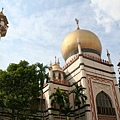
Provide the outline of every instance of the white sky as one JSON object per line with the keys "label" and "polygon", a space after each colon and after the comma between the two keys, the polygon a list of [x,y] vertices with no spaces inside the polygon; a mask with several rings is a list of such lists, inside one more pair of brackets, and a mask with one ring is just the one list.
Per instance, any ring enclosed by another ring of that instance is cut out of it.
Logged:
{"label": "white sky", "polygon": [[117,72],[117,64],[120,58],[120,11],[119,13],[120,7],[120,0],[0,0],[0,9],[4,8],[4,13],[7,17],[9,22],[9,28],[6,37],[0,41],[0,69],[6,69],[9,64],[14,62],[17,63],[21,60],[27,60],[30,64],[34,63],[39,62],[49,65],[50,61],[54,62],[54,56],[60,59],[62,67],[64,65],[64,61],[61,54],[61,44],[66,35],[76,29],[75,18],[79,19],[79,25],[81,29],[86,29],[91,31],[95,33],[99,38],[101,42],[102,46],[102,59],[107,59],[106,53],[106,49],[108,49],[110,53],[111,57],[113,63],[115,68],[115,72]]}

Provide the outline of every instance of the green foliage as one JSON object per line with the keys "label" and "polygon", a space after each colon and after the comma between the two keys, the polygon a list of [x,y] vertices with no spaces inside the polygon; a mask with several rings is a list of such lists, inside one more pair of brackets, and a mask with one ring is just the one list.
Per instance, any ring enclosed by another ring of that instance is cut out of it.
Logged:
{"label": "green foliage", "polygon": [[72,106],[71,107],[69,102],[65,102],[63,107],[60,111],[60,113],[65,115],[67,120],[69,120],[69,117],[67,116],[69,116],[71,112]]}
{"label": "green foliage", "polygon": [[[29,65],[29,63],[28,62],[24,60],[25,61],[20,61],[19,64],[17,64],[13,63],[8,66],[7,70],[3,71],[4,70],[0,70],[0,108],[6,110],[6,111],[11,113],[11,118],[14,120],[15,116],[18,116],[18,118],[21,118],[21,114],[23,118],[21,119],[26,118],[26,117],[28,114],[33,114],[31,113],[31,108],[33,109],[31,106],[31,101],[32,103],[33,99],[37,99],[40,95],[40,93],[39,91],[43,88],[44,84],[43,80],[44,81],[48,77],[46,73],[46,70],[41,69],[41,66],[44,67],[43,64],[38,63],[36,64]],[[37,110],[32,110],[32,111],[36,111],[37,113]],[[47,67],[46,65],[45,68]],[[34,108],[36,109],[36,107]]]}
{"label": "green foliage", "polygon": [[75,95],[74,103],[76,107],[77,106],[79,110],[79,120],[80,118],[80,108],[81,104],[84,105],[87,99],[87,97],[84,93],[84,92],[86,88],[84,88],[81,84],[79,87],[78,83],[75,82],[74,84],[75,88],[69,93],[71,94],[72,93],[76,94]]}
{"label": "green foliage", "polygon": [[[60,108],[60,114],[62,114],[66,116],[66,120],[70,120],[69,119],[68,115],[69,116],[71,112],[72,106],[70,106],[69,97],[70,94],[72,93],[76,94],[75,95],[74,103],[76,107],[77,106],[80,110],[80,106],[81,104],[84,105],[87,99],[87,96],[83,93],[86,88],[84,88],[81,84],[80,86],[76,83],[74,83],[75,88],[68,93],[62,90],[58,87],[57,89],[56,87],[56,92],[51,94],[49,98],[51,99],[51,105],[53,106],[55,102]],[[80,116],[80,113],[79,114]]]}
{"label": "green foliage", "polygon": [[[61,110],[64,106],[64,103],[67,102],[68,102],[68,98],[66,97],[68,97],[67,93],[63,91],[58,87],[57,89],[56,87],[56,92],[51,94],[49,98],[53,100],[51,100],[51,104],[53,107],[54,103],[55,103],[59,105],[59,106]],[[53,98],[54,99],[52,99],[52,98]]]}
{"label": "green foliage", "polygon": [[51,103],[52,107],[53,106],[55,102],[60,108],[60,114],[64,114],[67,118],[68,120],[68,115],[69,115],[72,108],[71,106],[70,108],[69,98],[69,94],[64,91],[63,91],[58,87],[57,89],[56,87],[56,92],[51,94],[50,97],[51,100],[52,98]]}
{"label": "green foliage", "polygon": [[49,77],[47,73],[46,75],[46,70],[50,69],[49,68],[48,66],[43,66],[43,64],[38,63],[36,64],[37,66],[37,80],[39,81],[39,85],[41,94],[42,104],[41,102],[43,115],[43,120],[44,120],[44,110],[43,97],[43,90],[45,82],[48,82],[50,78]]}
{"label": "green foliage", "polygon": [[75,88],[70,92],[70,94],[73,93],[75,94],[75,100],[74,98],[75,107],[76,105],[79,109],[80,107],[81,104],[84,105],[87,99],[87,97],[84,93],[84,92],[86,88],[84,88],[81,84],[80,86],[76,83],[74,83]]}
{"label": "green foliage", "polygon": [[43,90],[44,86],[44,83],[49,81],[50,77],[49,79],[48,73],[47,75],[46,73],[49,68],[48,66],[44,66],[43,64],[38,63],[36,64],[37,66],[37,79],[41,82],[39,83],[40,85],[40,90]]}

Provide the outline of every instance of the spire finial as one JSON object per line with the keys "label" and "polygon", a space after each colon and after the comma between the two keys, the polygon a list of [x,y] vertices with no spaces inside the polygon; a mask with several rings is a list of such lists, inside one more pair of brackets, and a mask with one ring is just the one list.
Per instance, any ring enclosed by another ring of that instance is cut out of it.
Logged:
{"label": "spire finial", "polygon": [[58,65],[60,65],[59,58],[58,59]]}
{"label": "spire finial", "polygon": [[109,54],[108,49],[106,49],[107,53],[107,56],[111,54],[110,53]]}
{"label": "spire finial", "polygon": [[107,51],[107,55],[109,63],[112,64],[110,56],[110,53],[108,52],[108,48],[106,51]]}
{"label": "spire finial", "polygon": [[50,59],[50,66],[52,66],[52,63]]}
{"label": "spire finial", "polygon": [[4,8],[2,8],[1,13],[3,13]]}
{"label": "spire finial", "polygon": [[79,29],[79,20],[75,18],[76,23],[77,25],[77,29]]}
{"label": "spire finial", "polygon": [[55,57],[55,65],[56,63],[56,55]]}
{"label": "spire finial", "polygon": [[[117,66],[120,66],[120,60],[119,58],[119,62]],[[120,52],[119,55],[120,57]]]}

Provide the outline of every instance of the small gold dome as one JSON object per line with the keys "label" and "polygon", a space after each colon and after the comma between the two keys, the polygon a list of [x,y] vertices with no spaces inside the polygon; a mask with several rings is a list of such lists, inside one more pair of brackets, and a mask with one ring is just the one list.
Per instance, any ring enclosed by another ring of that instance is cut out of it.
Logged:
{"label": "small gold dome", "polygon": [[65,38],[62,43],[61,51],[62,51],[63,58],[66,60],[71,56],[77,53],[78,53],[78,48],[77,39],[79,39],[81,46],[82,52],[89,52],[99,54],[97,55],[101,56],[102,47],[99,39],[95,34],[90,31],[86,30],[83,30],[78,28],[78,29],[68,34]]}
{"label": "small gold dome", "polygon": [[59,66],[60,65],[56,63],[50,67],[52,67],[52,70],[60,70],[61,72],[62,68]]}

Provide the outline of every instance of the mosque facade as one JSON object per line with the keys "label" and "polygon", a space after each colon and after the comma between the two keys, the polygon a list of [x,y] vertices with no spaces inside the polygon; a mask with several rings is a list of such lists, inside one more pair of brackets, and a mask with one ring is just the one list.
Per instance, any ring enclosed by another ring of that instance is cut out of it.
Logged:
{"label": "mosque facade", "polygon": [[[62,43],[61,52],[62,50],[62,55],[65,61],[65,65],[61,68],[58,60],[58,62],[57,62],[55,57],[55,63],[50,65],[50,72],[49,70],[50,81],[44,88],[45,109],[45,113],[46,119],[55,120],[61,120],[65,119],[64,115],[63,117],[59,116],[59,111],[57,107],[58,106],[51,106],[51,101],[49,98],[50,95],[55,92],[55,89],[59,87],[60,89],[65,91],[68,92],[74,89],[73,83],[75,82],[79,85],[81,85],[86,88],[85,93],[85,94],[88,98],[86,102],[82,107],[81,105],[80,114],[80,120],[120,120],[120,95],[117,85],[116,87],[117,82],[114,70],[114,66],[113,65],[110,56],[110,54],[107,49],[107,56],[108,60],[104,60],[101,58],[102,48],[101,43],[98,37],[92,32],[88,30],[79,29],[78,20],[76,20],[77,25],[77,29],[66,36]],[[74,113],[69,116],[71,120],[79,120],[78,114],[78,110],[74,104],[74,94],[69,95],[69,99],[71,106],[73,106],[72,110]]]}
{"label": "mosque facade", "polygon": [[[50,81],[45,85],[43,90],[44,94],[44,120],[65,120],[65,116],[60,116],[59,113],[59,109],[57,105],[51,106],[51,99],[49,99],[50,95],[55,92],[56,88],[58,88],[58,87],[62,90],[68,92],[74,89],[74,85],[75,81],[78,85],[82,85],[86,89],[84,93],[87,97],[86,103],[80,107],[80,120],[120,120],[120,95],[117,85],[116,87],[117,82],[114,70],[114,66],[113,65],[110,56],[110,54],[107,50],[107,54],[108,60],[104,60],[101,58],[102,48],[101,43],[98,37],[92,32],[88,30],[84,30],[79,28],[78,21],[76,18],[77,29],[66,36],[62,43],[61,49],[62,53],[62,55],[65,61],[65,65],[62,67],[60,67],[59,61],[57,62],[55,57],[55,62],[54,64],[50,64],[49,77],[50,75]],[[78,115],[79,110],[77,108],[74,104],[75,95],[74,94],[70,94],[69,98],[70,104],[72,107],[73,114],[72,112],[69,116],[70,120],[79,120],[79,113]],[[7,26],[8,22],[6,18],[3,14],[2,12],[0,13],[1,21],[0,21],[2,28],[1,37],[4,37],[7,31]],[[9,120],[10,119],[4,117],[3,119],[5,120]],[[41,119],[42,118],[38,116],[38,118],[40,118]]]}

